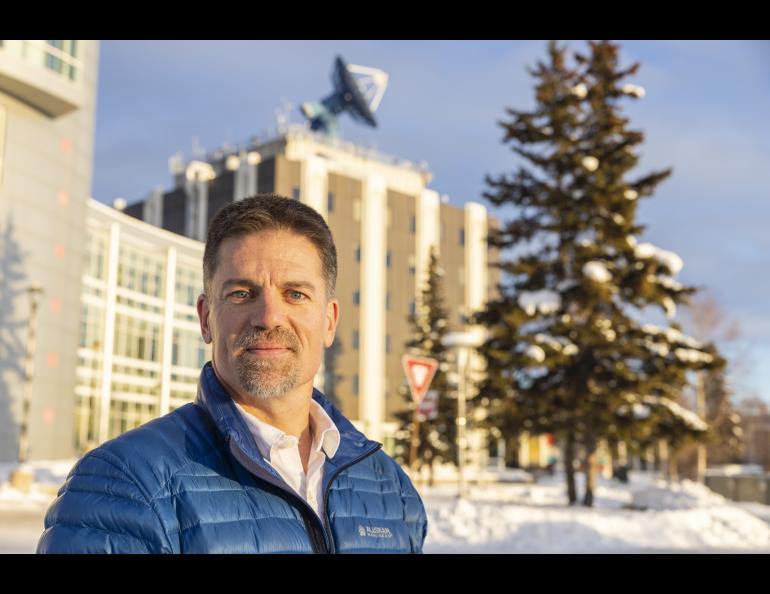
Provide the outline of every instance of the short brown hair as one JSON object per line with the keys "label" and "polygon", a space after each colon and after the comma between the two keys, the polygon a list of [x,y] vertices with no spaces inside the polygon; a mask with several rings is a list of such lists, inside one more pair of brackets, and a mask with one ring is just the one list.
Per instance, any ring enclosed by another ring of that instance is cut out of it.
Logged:
{"label": "short brown hair", "polygon": [[208,230],[203,259],[203,271],[204,291],[211,298],[210,285],[216,270],[218,251],[222,242],[226,239],[269,230],[287,230],[307,238],[313,243],[318,251],[326,283],[326,294],[327,300],[334,296],[337,273],[337,254],[331,231],[321,215],[311,207],[298,201],[276,194],[259,194],[228,204],[220,209],[211,221]]}

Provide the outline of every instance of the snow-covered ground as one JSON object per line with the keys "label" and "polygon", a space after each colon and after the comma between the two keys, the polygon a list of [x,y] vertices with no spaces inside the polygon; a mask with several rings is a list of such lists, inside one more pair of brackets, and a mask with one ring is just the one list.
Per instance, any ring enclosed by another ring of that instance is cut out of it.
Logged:
{"label": "snow-covered ground", "polygon": [[[425,547],[425,553],[605,553],[664,552],[770,552],[770,506],[727,501],[700,484],[687,481],[669,484],[648,474],[631,472],[629,483],[625,485],[613,480],[598,479],[594,508],[566,505],[566,488],[563,474],[543,477],[535,484],[499,484],[469,487],[468,497],[457,499],[455,489],[443,487],[421,489],[429,516],[429,531]],[[578,475],[578,493],[582,495],[582,475]]]}
{"label": "snow-covered ground", "polygon": [[43,531],[43,518],[46,511],[76,460],[70,459],[26,463],[22,468],[32,474],[34,480],[27,494],[12,487],[9,482],[11,472],[16,468],[18,464],[0,463],[0,553],[34,553],[40,536]]}
{"label": "snow-covered ground", "polygon": [[[674,552],[770,552],[770,505],[730,502],[699,484],[686,481],[670,484],[648,474],[631,472],[629,484],[599,478],[594,507],[567,506],[563,474],[545,476],[535,482],[497,483],[470,486],[466,497],[458,500],[454,486],[418,487],[425,502],[429,518],[429,531],[425,546],[425,553],[599,553]],[[15,489],[6,482],[13,466],[0,464],[0,553],[33,553],[43,528],[43,516],[75,460],[32,463],[28,467],[36,479],[28,495]],[[522,481],[528,477],[520,471],[508,471],[504,479]],[[578,475],[578,492],[582,495],[582,475]]]}

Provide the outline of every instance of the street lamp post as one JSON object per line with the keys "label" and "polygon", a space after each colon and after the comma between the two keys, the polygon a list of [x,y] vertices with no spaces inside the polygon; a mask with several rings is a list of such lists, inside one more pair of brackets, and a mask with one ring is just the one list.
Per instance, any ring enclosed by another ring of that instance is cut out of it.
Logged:
{"label": "street lamp post", "polygon": [[34,372],[34,361],[36,345],[36,334],[38,299],[43,292],[43,288],[38,285],[31,285],[26,288],[30,302],[30,310],[28,328],[28,335],[24,365],[24,379],[22,391],[22,409],[20,427],[18,458],[20,463],[28,462],[29,452],[29,415],[31,404],[31,389]]}
{"label": "street lamp post", "polygon": [[465,462],[464,457],[467,444],[466,434],[467,418],[466,408],[467,392],[467,370],[470,350],[479,347],[485,341],[485,332],[481,329],[473,331],[449,333],[445,335],[442,342],[444,346],[456,350],[459,380],[458,391],[457,434],[458,460],[458,493],[461,498],[466,492],[464,470]]}

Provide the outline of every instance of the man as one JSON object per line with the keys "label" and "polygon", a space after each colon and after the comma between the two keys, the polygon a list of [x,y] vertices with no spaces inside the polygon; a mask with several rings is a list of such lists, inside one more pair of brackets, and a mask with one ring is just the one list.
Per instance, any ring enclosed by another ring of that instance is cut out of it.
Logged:
{"label": "man", "polygon": [[335,246],[327,225],[318,213],[300,202],[274,195],[260,195],[230,204],[220,210],[210,224],[204,255],[204,291],[197,304],[203,338],[212,345],[212,360],[202,369],[196,400],[90,451],[76,464],[48,512],[37,552],[216,553],[339,553],[360,552],[421,553],[428,525],[422,501],[401,467],[381,450],[381,444],[367,439],[312,385],[325,348],[333,344],[340,307],[334,296],[337,267]]}

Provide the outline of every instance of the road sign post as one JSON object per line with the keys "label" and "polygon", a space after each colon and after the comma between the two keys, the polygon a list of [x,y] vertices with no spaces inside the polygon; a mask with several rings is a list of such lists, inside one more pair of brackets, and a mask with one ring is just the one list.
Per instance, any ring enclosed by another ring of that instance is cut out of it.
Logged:
{"label": "road sign post", "polygon": [[436,359],[403,355],[402,363],[408,382],[411,394],[415,404],[412,421],[410,455],[409,466],[414,474],[419,442],[419,422],[420,406],[428,390],[430,384],[438,368],[439,363]]}

